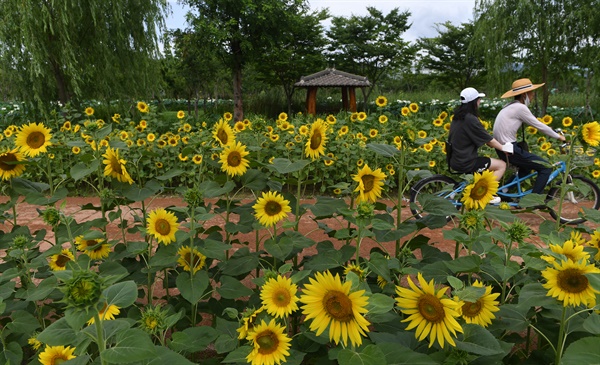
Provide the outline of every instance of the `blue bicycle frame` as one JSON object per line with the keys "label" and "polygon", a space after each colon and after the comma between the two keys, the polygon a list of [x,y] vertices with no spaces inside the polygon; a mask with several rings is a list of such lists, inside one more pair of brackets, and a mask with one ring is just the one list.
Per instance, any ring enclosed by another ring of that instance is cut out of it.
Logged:
{"label": "blue bicycle frame", "polygon": [[[500,198],[514,199],[518,200],[526,195],[531,194],[532,190],[531,189],[525,190],[522,189],[522,182],[537,176],[537,170],[525,176],[521,177],[518,176],[518,172],[516,172],[515,177],[512,181],[499,187],[497,194]],[[454,196],[464,191],[467,185],[467,181],[462,181],[452,190],[439,195],[443,198],[451,200],[457,207],[462,205],[461,201],[454,200]],[[548,180],[547,185],[562,173],[566,172],[566,163],[563,161],[559,161],[553,164],[554,168]],[[507,202],[511,206],[518,206],[518,202]],[[509,193],[508,190],[512,188],[516,188],[516,192]]]}

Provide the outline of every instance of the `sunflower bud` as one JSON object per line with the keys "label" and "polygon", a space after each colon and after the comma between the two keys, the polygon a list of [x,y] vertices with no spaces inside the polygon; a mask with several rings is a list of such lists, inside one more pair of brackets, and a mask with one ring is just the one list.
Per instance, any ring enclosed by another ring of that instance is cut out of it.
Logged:
{"label": "sunflower bud", "polygon": [[370,203],[362,201],[359,205],[358,204],[357,211],[358,219],[366,219],[364,220],[372,219],[374,216],[374,205]]}
{"label": "sunflower bud", "polygon": [[482,211],[476,210],[470,210],[465,212],[461,218],[460,223],[461,227],[467,230],[476,230],[482,228],[484,220],[484,215]]}
{"label": "sunflower bud", "polygon": [[60,222],[60,213],[57,209],[53,207],[49,207],[49,208],[42,212],[42,217],[44,222],[49,225],[55,227],[53,226],[57,226]]}
{"label": "sunflower bud", "polygon": [[166,320],[167,315],[167,311],[162,309],[160,305],[155,306],[157,307],[149,307],[143,310],[139,323],[141,329],[150,334],[157,334],[167,329]]}
{"label": "sunflower bud", "polygon": [[107,188],[100,190],[99,196],[102,200],[106,200],[113,199],[115,196],[114,192],[110,189],[105,189]]}
{"label": "sunflower bud", "polygon": [[25,248],[26,246],[29,242],[30,241],[28,237],[24,235],[17,235],[13,240],[12,244],[12,248],[19,249]]}
{"label": "sunflower bud", "polygon": [[516,242],[521,243],[531,234],[531,231],[527,225],[522,221],[518,220],[511,224],[508,228],[507,232],[509,237],[512,242]]}
{"label": "sunflower bud", "polygon": [[64,294],[64,298],[63,301],[70,307],[86,310],[96,305],[101,297],[103,286],[102,281],[98,274],[92,271],[75,271],[72,278],[66,282],[62,290]]}
{"label": "sunflower bud", "polygon": [[189,189],[185,192],[184,196],[184,200],[189,206],[198,207],[202,203],[203,197],[201,192],[197,189]]}

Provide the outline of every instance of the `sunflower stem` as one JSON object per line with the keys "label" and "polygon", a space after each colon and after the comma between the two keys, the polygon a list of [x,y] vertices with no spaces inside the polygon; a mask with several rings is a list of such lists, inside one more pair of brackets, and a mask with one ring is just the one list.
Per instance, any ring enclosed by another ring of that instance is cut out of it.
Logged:
{"label": "sunflower stem", "polygon": [[103,353],[106,348],[106,341],[105,341],[103,328],[98,311],[96,311],[94,315],[94,322],[96,326],[97,340],[97,344],[99,349],[100,361],[101,365],[103,365],[107,364],[103,357]]}
{"label": "sunflower stem", "polygon": [[[573,150],[573,143],[569,143],[569,150],[567,154],[565,173],[563,174],[561,184],[559,191],[560,197],[558,204],[557,213],[558,217],[561,217],[564,198],[568,190],[567,186],[568,180],[570,176],[569,171],[570,173]],[[560,218],[556,219],[556,230],[559,230],[561,225]]]}
{"label": "sunflower stem", "polygon": [[556,365],[560,365],[561,360],[564,347],[566,340],[565,328],[566,324],[566,311],[567,307],[563,306],[561,319],[558,337],[558,341],[556,349],[555,364]]}

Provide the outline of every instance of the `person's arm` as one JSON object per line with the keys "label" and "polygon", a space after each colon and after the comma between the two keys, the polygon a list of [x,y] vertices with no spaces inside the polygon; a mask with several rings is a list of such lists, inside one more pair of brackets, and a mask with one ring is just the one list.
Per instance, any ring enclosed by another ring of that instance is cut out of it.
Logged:
{"label": "person's arm", "polygon": [[493,139],[485,144],[488,146],[502,151],[503,145],[495,139],[493,137]]}
{"label": "person's arm", "polygon": [[557,133],[550,127],[539,121],[531,112],[527,106],[521,104],[523,109],[521,109],[521,120],[527,124],[535,128],[542,133],[548,136],[559,140],[565,142],[565,137]]}

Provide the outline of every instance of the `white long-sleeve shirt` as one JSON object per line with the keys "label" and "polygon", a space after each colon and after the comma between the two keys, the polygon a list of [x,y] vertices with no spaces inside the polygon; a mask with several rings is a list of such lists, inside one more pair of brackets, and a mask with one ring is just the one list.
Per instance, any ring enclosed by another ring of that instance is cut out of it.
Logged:
{"label": "white long-sleeve shirt", "polygon": [[522,123],[532,126],[545,135],[558,139],[559,135],[550,127],[539,121],[531,112],[527,106],[520,102],[512,102],[503,107],[503,108],[498,114],[495,120],[493,130],[493,137],[502,144],[509,142],[515,142],[521,138],[517,136]]}

